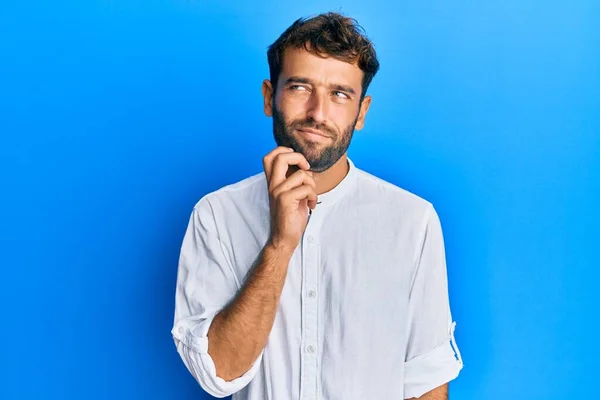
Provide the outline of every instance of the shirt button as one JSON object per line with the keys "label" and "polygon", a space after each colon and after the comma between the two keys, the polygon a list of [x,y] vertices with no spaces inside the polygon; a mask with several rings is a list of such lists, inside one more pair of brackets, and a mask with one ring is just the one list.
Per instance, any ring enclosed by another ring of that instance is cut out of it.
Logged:
{"label": "shirt button", "polygon": [[308,240],[310,243],[314,243],[315,241],[314,235],[313,237],[311,234],[308,238]]}
{"label": "shirt button", "polygon": [[314,353],[315,351],[315,347],[311,345],[310,344],[307,348],[307,352],[310,353]]}
{"label": "shirt button", "polygon": [[183,333],[184,329],[183,327],[179,327],[179,329],[178,329],[180,333]]}
{"label": "shirt button", "polygon": [[308,296],[311,298],[315,298],[316,296],[316,292],[315,290],[311,290],[308,292]]}

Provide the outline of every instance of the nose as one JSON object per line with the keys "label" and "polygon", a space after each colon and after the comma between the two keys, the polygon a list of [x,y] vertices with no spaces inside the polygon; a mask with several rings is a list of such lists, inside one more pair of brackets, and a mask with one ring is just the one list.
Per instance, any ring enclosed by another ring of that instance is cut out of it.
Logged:
{"label": "nose", "polygon": [[309,102],[309,106],[307,114],[308,118],[309,117],[317,123],[321,123],[327,121],[328,103],[326,94],[316,89],[311,95]]}

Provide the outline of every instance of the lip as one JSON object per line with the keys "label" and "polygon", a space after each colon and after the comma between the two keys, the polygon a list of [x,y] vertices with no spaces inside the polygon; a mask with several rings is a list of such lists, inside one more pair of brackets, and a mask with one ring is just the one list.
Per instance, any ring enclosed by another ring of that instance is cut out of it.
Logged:
{"label": "lip", "polygon": [[325,138],[329,138],[329,136],[327,136],[319,131],[304,128],[302,129],[298,129],[299,132],[303,133],[305,137],[312,139]]}

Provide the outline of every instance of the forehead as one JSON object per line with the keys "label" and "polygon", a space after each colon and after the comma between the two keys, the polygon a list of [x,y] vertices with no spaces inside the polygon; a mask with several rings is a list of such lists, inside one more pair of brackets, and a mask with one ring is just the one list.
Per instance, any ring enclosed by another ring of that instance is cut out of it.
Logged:
{"label": "forehead", "polygon": [[350,63],[338,60],[332,57],[323,58],[309,52],[302,48],[289,48],[284,51],[281,75],[284,80],[286,77],[297,76],[307,78],[320,84],[341,84],[350,86],[355,89],[357,93],[361,91],[363,72],[356,63]]}

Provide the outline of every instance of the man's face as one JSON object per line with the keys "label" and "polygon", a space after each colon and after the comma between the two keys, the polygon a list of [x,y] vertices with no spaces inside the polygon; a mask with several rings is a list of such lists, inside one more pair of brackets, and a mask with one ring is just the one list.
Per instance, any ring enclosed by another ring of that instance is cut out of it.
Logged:
{"label": "man's face", "polygon": [[283,66],[274,96],[268,81],[263,84],[263,93],[265,97],[265,114],[273,116],[273,133],[277,145],[291,148],[303,154],[314,172],[321,172],[327,170],[345,154],[350,144],[354,129],[361,129],[364,123],[364,117],[371,101],[370,96],[366,96],[361,105],[360,98],[363,74],[358,66],[331,58],[321,58],[303,49],[287,49],[284,55]]}

